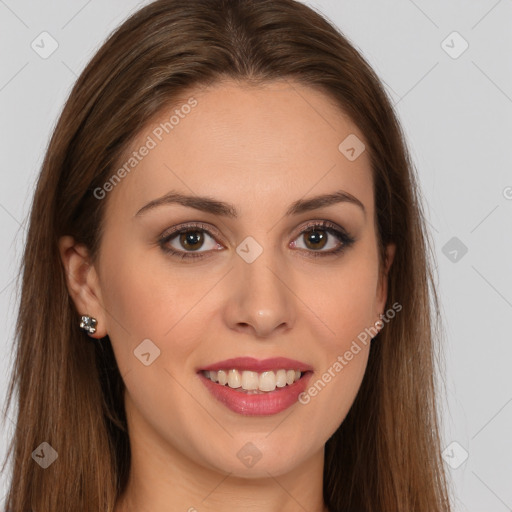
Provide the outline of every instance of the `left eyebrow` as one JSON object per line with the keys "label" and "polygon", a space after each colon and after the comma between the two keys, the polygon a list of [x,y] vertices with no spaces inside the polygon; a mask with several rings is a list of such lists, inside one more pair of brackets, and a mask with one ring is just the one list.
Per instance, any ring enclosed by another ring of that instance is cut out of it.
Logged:
{"label": "left eyebrow", "polygon": [[[178,204],[216,215],[232,218],[238,218],[239,214],[237,210],[233,205],[205,196],[189,196],[173,191],[163,196],[151,201],[138,210],[135,216],[138,216],[159,206],[170,204]],[[300,199],[292,203],[286,211],[285,216],[296,215],[340,203],[346,203],[353,204],[361,208],[366,217],[366,211],[362,202],[354,196],[347,192],[341,190],[334,193],[319,195],[306,199]]]}
{"label": "left eyebrow", "polygon": [[286,212],[285,216],[295,215],[343,202],[356,205],[361,208],[366,218],[366,211],[362,202],[350,193],[341,190],[331,194],[320,195],[307,199],[303,199],[296,201],[290,206]]}

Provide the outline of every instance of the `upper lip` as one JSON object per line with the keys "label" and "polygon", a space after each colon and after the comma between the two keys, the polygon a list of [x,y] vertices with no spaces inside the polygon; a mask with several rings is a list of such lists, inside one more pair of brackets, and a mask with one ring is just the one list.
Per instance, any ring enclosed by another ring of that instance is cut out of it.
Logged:
{"label": "upper lip", "polygon": [[250,371],[261,372],[282,369],[291,369],[298,370],[302,372],[313,371],[313,368],[309,365],[300,361],[295,360],[284,357],[277,357],[260,360],[250,357],[237,357],[220,361],[210,365],[199,368],[199,371],[214,371],[235,369],[241,371],[245,370]]}

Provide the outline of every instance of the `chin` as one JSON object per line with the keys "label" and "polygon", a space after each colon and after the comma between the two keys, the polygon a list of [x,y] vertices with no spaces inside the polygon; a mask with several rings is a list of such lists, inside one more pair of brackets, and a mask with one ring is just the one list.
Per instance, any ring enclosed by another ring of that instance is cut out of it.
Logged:
{"label": "chin", "polygon": [[[216,453],[205,454],[204,460],[218,471],[222,473],[228,473],[232,476],[247,479],[269,478],[269,476],[277,476],[291,472],[298,466],[306,462],[315,451],[312,446],[309,450],[304,445],[305,440],[297,440],[299,448],[291,443],[283,447],[283,439],[276,438],[273,442],[263,437],[269,434],[265,433],[260,441],[254,437],[254,442],[248,440],[251,436],[245,436],[243,441],[233,440],[232,447],[224,450],[222,454]],[[318,450],[324,449],[321,445]]]}

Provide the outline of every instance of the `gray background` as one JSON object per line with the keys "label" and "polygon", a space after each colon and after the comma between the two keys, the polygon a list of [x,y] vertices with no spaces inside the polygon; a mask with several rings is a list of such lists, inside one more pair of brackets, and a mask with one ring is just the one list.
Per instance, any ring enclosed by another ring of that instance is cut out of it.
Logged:
{"label": "gray background", "polygon": [[[320,0],[308,2],[333,20],[370,62],[384,82],[397,108],[421,182],[438,264],[437,269],[445,328],[446,379],[447,401],[442,406],[444,458],[453,483],[455,511],[512,511],[512,389],[510,321],[512,317],[512,149],[512,0],[447,1],[427,0]],[[17,300],[14,279],[23,245],[26,219],[35,182],[52,128],[75,79],[109,33],[143,3],[132,0],[54,0],[50,1],[0,0],[0,149],[2,185],[0,189],[0,329],[0,391],[2,404],[12,361],[12,342]],[[30,47],[33,41],[42,46],[40,35],[45,30],[59,43],[56,51],[45,60]],[[4,455],[12,425],[9,419],[0,434],[0,457]],[[5,473],[0,480],[0,499],[6,493],[7,477]]]}

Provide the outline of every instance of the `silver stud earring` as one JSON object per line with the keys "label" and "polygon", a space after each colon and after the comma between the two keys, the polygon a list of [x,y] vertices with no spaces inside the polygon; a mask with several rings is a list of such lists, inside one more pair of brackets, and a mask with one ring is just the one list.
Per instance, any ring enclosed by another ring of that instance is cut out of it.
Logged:
{"label": "silver stud earring", "polygon": [[384,327],[384,321],[383,323],[384,315],[385,314],[379,314],[379,321],[378,319],[375,323],[376,328],[377,327],[379,331]]}
{"label": "silver stud earring", "polygon": [[96,331],[97,320],[94,318],[88,315],[82,315],[81,318],[80,324],[80,328],[84,330],[90,335],[95,333]]}

